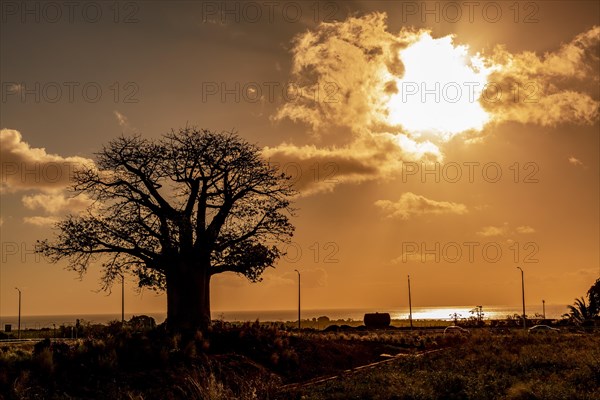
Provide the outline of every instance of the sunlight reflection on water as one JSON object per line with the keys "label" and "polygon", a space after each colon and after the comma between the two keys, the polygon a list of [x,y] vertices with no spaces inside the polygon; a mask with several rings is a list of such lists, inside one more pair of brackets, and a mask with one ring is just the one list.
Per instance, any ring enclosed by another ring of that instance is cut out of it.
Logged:
{"label": "sunlight reflection on water", "polygon": [[[22,329],[35,328],[40,328],[64,325],[74,325],[77,319],[94,324],[104,324],[108,322],[121,319],[121,314],[81,314],[75,315],[22,316]],[[364,309],[310,309],[302,310],[302,319],[309,319],[327,316],[332,320],[347,319],[362,321],[365,313],[378,312],[382,313],[389,312],[392,319],[408,319],[409,315],[408,307],[396,308],[383,308],[377,308]],[[228,321],[254,321],[258,319],[262,321],[293,321],[297,319],[297,310],[264,310],[260,311],[213,311],[212,319],[222,319]],[[413,320],[428,320],[432,319],[445,320],[451,320],[451,314],[458,313],[460,318],[467,318],[475,314],[470,313],[474,306],[446,306],[442,307],[413,307]],[[517,306],[483,306],[484,319],[504,319],[507,315],[522,314],[522,309]],[[552,319],[560,318],[567,310],[566,305],[546,305],[546,317]],[[1,316],[0,321],[0,330],[4,329],[4,324],[11,324],[16,329],[17,316]],[[526,313],[530,318],[542,313],[542,306],[526,306]],[[150,313],[145,314],[155,318],[157,323],[163,323],[166,313]],[[134,315],[127,312],[124,318],[129,319]],[[144,313],[137,313],[135,315],[141,315]]]}

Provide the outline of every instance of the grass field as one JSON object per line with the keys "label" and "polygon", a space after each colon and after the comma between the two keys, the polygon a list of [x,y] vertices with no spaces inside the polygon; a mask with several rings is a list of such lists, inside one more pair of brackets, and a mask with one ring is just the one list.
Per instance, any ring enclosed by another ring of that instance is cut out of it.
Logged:
{"label": "grass field", "polygon": [[[532,334],[518,330],[498,332],[488,328],[471,330],[470,336],[445,336],[438,330],[349,330],[330,332],[284,330],[279,327],[248,323],[241,325],[217,324],[208,332],[185,338],[165,335],[160,329],[138,332],[113,326],[74,341],[0,344],[0,398],[11,399],[241,399],[415,399],[483,399],[600,399],[600,333],[575,333],[571,332]],[[360,367],[383,360],[388,360],[365,369]],[[322,378],[333,378],[325,382],[309,384]],[[382,353],[400,357],[381,357]]]}
{"label": "grass field", "polygon": [[343,374],[337,379],[281,394],[280,399],[437,399],[441,400],[460,399],[524,399],[589,400],[600,399],[600,334],[553,334],[533,335],[517,332],[506,335],[495,335],[482,331],[476,333],[466,342],[422,357],[414,356],[404,357],[374,368],[350,374]]}

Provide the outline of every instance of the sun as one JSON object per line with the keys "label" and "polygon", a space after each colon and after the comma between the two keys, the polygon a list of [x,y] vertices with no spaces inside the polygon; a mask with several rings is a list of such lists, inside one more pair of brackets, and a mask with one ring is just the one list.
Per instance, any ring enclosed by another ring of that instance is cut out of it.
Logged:
{"label": "sun", "polygon": [[428,32],[423,32],[416,42],[400,51],[400,58],[404,64],[405,72],[401,79],[396,79],[397,92],[391,96],[388,105],[388,120],[391,124],[400,125],[412,135],[431,135],[447,140],[456,134],[470,130],[481,130],[490,118],[489,114],[483,109],[479,101],[489,75],[496,67],[485,66],[485,60],[478,54],[469,56],[469,48],[465,45],[454,45],[452,35],[434,39]]}

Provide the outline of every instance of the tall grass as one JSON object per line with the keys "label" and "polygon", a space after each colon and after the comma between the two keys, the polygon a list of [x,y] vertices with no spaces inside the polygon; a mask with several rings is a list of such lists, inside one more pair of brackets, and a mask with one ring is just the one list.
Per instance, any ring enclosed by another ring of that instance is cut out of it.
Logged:
{"label": "tall grass", "polygon": [[428,400],[477,399],[486,400],[501,399],[516,400],[520,399],[579,400],[600,399],[600,335],[530,335],[521,331],[504,336],[494,335],[482,330],[474,334],[472,338],[462,344],[428,356],[404,358],[377,368],[304,389],[298,392],[281,394],[281,399],[395,399]]}
{"label": "tall grass", "polygon": [[[435,332],[386,330],[374,331],[351,330],[334,332],[292,331],[255,323],[237,324],[216,323],[209,331],[170,336],[160,329],[141,331],[110,326],[85,338],[66,343],[47,340],[34,344],[0,345],[0,393],[7,399],[61,399],[82,398],[119,400],[124,399],[262,399],[409,399],[416,400],[477,399],[566,399],[583,400],[600,399],[600,334],[528,334],[521,331],[499,334],[486,329],[474,330],[471,336],[450,336]],[[381,353],[406,353],[405,357],[321,384],[294,391],[280,389],[284,384],[309,380],[316,377],[337,375],[346,370],[376,361]],[[413,354],[430,349],[444,349],[439,352],[420,357]]]}

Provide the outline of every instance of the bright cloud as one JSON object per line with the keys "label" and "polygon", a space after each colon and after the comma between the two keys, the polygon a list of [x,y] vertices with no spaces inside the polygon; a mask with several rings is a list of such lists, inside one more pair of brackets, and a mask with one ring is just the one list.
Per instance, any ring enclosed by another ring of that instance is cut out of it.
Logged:
{"label": "bright cloud", "polygon": [[517,234],[532,234],[537,231],[532,227],[527,225],[517,226],[513,232],[506,221],[503,225],[499,226],[487,226],[482,228],[481,230],[477,232],[477,235],[485,237],[492,237],[505,236]]}
{"label": "bright cloud", "polygon": [[414,134],[425,133],[433,133],[443,137],[450,137],[455,134],[470,130],[481,130],[490,117],[478,101],[487,82],[487,77],[494,68],[485,66],[480,55],[469,55],[469,46],[453,44],[453,35],[434,39],[429,32],[421,32],[416,42],[401,50],[399,56],[405,67],[405,72],[401,79],[396,79],[397,93],[392,96],[388,104],[390,123],[399,124],[405,129]]}
{"label": "bright cloud", "polygon": [[1,177],[0,192],[10,193],[26,191],[31,192],[21,198],[24,208],[31,210],[40,211],[47,215],[29,216],[23,218],[23,223],[39,226],[50,226],[57,222],[60,215],[68,213],[77,213],[88,207],[92,203],[90,199],[84,195],[69,198],[66,193],[67,188],[71,183],[72,174],[80,167],[93,165],[93,161],[82,157],[64,157],[53,154],[48,154],[44,148],[34,148],[24,141],[20,132],[3,128],[0,132],[1,156],[0,173]]}
{"label": "bright cloud", "polygon": [[[317,147],[313,145],[302,146],[286,143],[279,146],[265,148],[263,155],[283,165],[300,165],[303,176],[295,183],[303,195],[332,190],[339,183],[357,183],[369,180],[385,179],[399,170],[402,160],[418,160],[423,159],[440,161],[442,157],[440,149],[431,141],[415,138],[390,125],[387,120],[389,96],[395,92],[395,81],[392,77],[401,75],[405,69],[399,58],[399,51],[416,38],[414,32],[408,32],[401,38],[389,33],[386,26],[385,14],[376,13],[360,18],[350,18],[344,22],[326,23],[320,24],[318,28],[300,35],[294,40],[292,73],[294,82],[298,83],[300,96],[297,100],[283,105],[274,116],[275,120],[289,119],[309,125],[315,135],[332,135],[336,128],[346,131],[348,136],[342,140],[345,144],[341,146]],[[328,166],[336,170],[332,179],[314,179],[310,172],[313,165]]]}
{"label": "bright cloud", "polygon": [[93,161],[80,157],[64,157],[53,154],[48,154],[44,148],[34,148],[24,141],[20,131],[3,128],[0,132],[0,157],[3,161],[0,165],[0,191],[13,192],[28,190],[53,191],[57,189],[63,189],[69,185],[73,171],[82,165],[92,165]]}
{"label": "bright cloud", "polygon": [[477,235],[485,237],[489,237],[500,236],[506,235],[509,231],[509,228],[507,223],[506,223],[501,226],[488,226],[484,227],[481,231],[477,232]]}
{"label": "bright cloud", "polygon": [[262,155],[280,167],[282,171],[291,176],[292,181],[302,197],[321,192],[330,192],[338,185],[344,183],[359,183],[371,180],[384,179],[392,176],[401,169],[401,160],[412,161],[423,159],[441,161],[441,155],[438,148],[430,142],[417,142],[403,135],[377,134],[360,136],[349,145],[341,147],[324,147],[320,148],[313,145],[298,146],[285,143],[275,147],[265,147]]}
{"label": "bright cloud", "polygon": [[467,207],[463,204],[444,201],[437,201],[409,192],[402,194],[398,201],[382,200],[376,201],[375,205],[383,210],[386,214],[386,218],[397,218],[407,220],[414,216],[418,216],[430,214],[436,215],[443,214],[465,214],[468,212]]}
{"label": "bright cloud", "polygon": [[[468,143],[480,141],[487,124],[514,121],[545,126],[567,123],[590,124],[598,119],[598,102],[588,93],[591,89],[586,81],[598,81],[596,70],[599,27],[595,27],[581,34],[555,51],[540,56],[530,52],[514,54],[499,46],[489,54],[473,52],[467,44],[457,44],[462,38],[452,35],[435,38],[428,30],[404,28],[397,32],[389,32],[385,13],[372,13],[338,22],[324,23],[297,36],[293,42],[291,79],[296,85],[297,98],[281,106],[273,117],[275,121],[287,120],[307,124],[315,137],[345,135],[339,142],[344,144],[338,147],[297,146],[289,143],[265,149],[265,154],[280,162],[300,162],[307,166],[325,162],[340,163],[338,181],[325,184],[310,182],[304,169],[303,181],[297,183],[305,195],[330,190],[337,184],[384,178],[395,173],[402,160],[444,159],[444,143],[460,133]],[[512,97],[515,84],[521,89],[517,101]],[[377,158],[380,162],[374,163],[368,158]],[[531,102],[533,89],[537,97]]]}
{"label": "bright cloud", "polygon": [[59,218],[54,216],[34,216],[30,217],[24,217],[23,220],[24,223],[37,226],[42,227],[52,226],[59,221]]}
{"label": "bright cloud", "polygon": [[403,28],[397,33],[388,32],[385,13],[374,13],[361,17],[352,17],[342,22],[322,23],[314,30],[299,35],[294,42],[292,75],[303,93],[297,101],[285,103],[274,119],[286,118],[306,123],[319,132],[330,126],[343,126],[358,130],[401,132],[416,136],[427,131],[436,132],[444,140],[457,133],[482,129],[488,121],[515,121],[546,126],[561,123],[592,123],[598,116],[598,102],[591,97],[589,80],[597,82],[599,26],[577,35],[571,42],[541,56],[531,52],[512,54],[500,45],[488,55],[471,52],[469,46],[455,43],[459,38],[453,35],[434,38],[429,31]]}
{"label": "bright cloud", "polygon": [[557,50],[540,55],[533,52],[525,52],[514,54],[499,46],[495,50],[489,61],[503,66],[490,74],[489,79],[499,91],[497,96],[492,89],[489,94],[490,100],[483,102],[484,108],[493,115],[496,122],[511,121],[537,124],[543,126],[554,126],[565,123],[582,124],[591,124],[598,120],[598,109],[599,103],[594,97],[593,88],[598,86],[598,73],[599,64],[598,51],[600,40],[600,27],[596,26],[580,34],[568,43],[562,45]]}
{"label": "bright cloud", "polygon": [[114,114],[120,127],[124,128],[128,128],[129,126],[128,120],[126,116],[118,111],[117,112],[115,109]]}
{"label": "bright cloud", "polygon": [[573,156],[571,156],[568,158],[568,162],[573,165],[576,166],[582,166],[584,165],[582,161],[577,158]]}
{"label": "bright cloud", "polygon": [[516,229],[517,233],[524,234],[529,234],[537,232],[535,230],[535,229],[530,226],[525,225],[523,226],[518,226]]}
{"label": "bright cloud", "polygon": [[131,124],[127,116],[120,112],[114,109],[113,113],[116,119],[118,124],[121,128],[124,134],[130,134],[137,133],[137,129],[131,125]]}
{"label": "bright cloud", "polygon": [[322,23],[314,30],[310,30],[298,36],[294,41],[292,74],[294,82],[298,83],[300,96],[296,101],[286,103],[274,118],[278,120],[286,118],[296,121],[307,123],[318,133],[323,134],[331,126],[349,127],[354,130],[371,129],[376,125],[385,122],[386,103],[388,96],[384,95],[392,89],[393,82],[389,76],[397,76],[403,72],[403,66],[398,56],[398,51],[409,43],[408,38],[399,38],[387,31],[385,14],[375,13],[359,18],[352,17],[342,22]]}
{"label": "bright cloud", "polygon": [[67,197],[61,192],[56,193],[48,193],[22,196],[22,201],[26,208],[32,210],[41,209],[48,213],[53,214],[68,212],[76,212],[84,210],[91,204],[92,200],[88,197],[84,195],[73,197]]}

